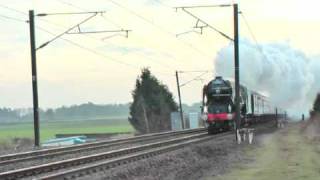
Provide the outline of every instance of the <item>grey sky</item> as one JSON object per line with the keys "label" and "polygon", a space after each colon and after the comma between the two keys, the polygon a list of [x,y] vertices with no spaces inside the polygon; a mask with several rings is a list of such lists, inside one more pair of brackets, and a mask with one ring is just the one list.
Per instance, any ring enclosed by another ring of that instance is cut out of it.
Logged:
{"label": "grey sky", "polygon": [[[152,72],[176,94],[176,88],[174,70],[213,70],[213,60],[220,49],[229,44],[227,40],[211,30],[206,29],[203,35],[189,33],[176,38],[175,34],[189,31],[195,23],[194,19],[180,11],[176,12],[171,7],[183,5],[208,4],[224,3],[232,1],[202,0],[155,0],[151,1],[143,0],[139,1],[127,0],[120,1],[104,0],[32,0],[2,0],[0,4],[0,19],[1,24],[0,43],[0,62],[1,66],[0,77],[0,107],[32,107],[31,68],[28,24],[17,21],[18,20],[27,20],[28,9],[34,9],[36,13],[71,12],[105,10],[107,14],[103,16],[98,16],[87,23],[81,28],[99,30],[132,29],[128,39],[120,35],[105,40],[101,40],[113,34],[85,35],[66,35],[62,37],[73,42],[73,44],[60,39],[38,51],[39,94],[41,107],[54,107],[82,103],[90,101],[96,103],[122,103],[131,101],[131,92],[141,67],[150,67]],[[311,56],[318,54],[318,47],[320,27],[320,13],[317,9],[320,4],[315,0],[300,1],[296,0],[241,0],[240,8],[247,18],[259,42],[274,42],[289,41],[292,46]],[[81,21],[87,15],[78,15],[76,16],[52,16],[36,18],[37,29],[36,36],[38,46],[53,37],[39,28],[44,29],[56,34]],[[232,9],[225,9],[209,9],[193,10],[193,12],[232,37]],[[203,82],[195,81],[182,88],[183,101],[189,103],[200,101]],[[241,37],[251,39],[249,32],[241,18],[240,21]],[[181,83],[185,82],[200,74],[198,73],[181,74]],[[213,77],[211,72],[204,76],[206,82]],[[11,20],[1,16],[16,18],[17,20]]]}

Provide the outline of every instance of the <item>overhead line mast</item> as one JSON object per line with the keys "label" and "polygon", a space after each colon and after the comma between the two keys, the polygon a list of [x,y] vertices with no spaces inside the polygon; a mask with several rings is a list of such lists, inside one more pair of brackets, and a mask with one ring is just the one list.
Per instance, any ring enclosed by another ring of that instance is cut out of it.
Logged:
{"label": "overhead line mast", "polygon": [[32,79],[33,99],[33,106],[34,126],[34,145],[37,147],[41,146],[40,145],[40,135],[39,128],[40,130],[39,123],[39,114],[38,95],[37,76],[36,56],[36,52],[35,33],[34,16],[34,12],[35,11],[31,10],[29,12],[29,18],[30,38],[31,52],[32,72]]}
{"label": "overhead line mast", "polygon": [[[33,99],[33,105],[34,127],[34,143],[35,147],[39,147],[40,145],[40,137],[39,112],[38,95],[37,76],[36,55],[36,51],[46,46],[50,43],[54,41],[59,38],[65,34],[78,27],[80,29],[79,25],[83,24],[89,20],[94,17],[99,13],[105,13],[101,11],[97,12],[91,12],[69,13],[57,13],[49,14],[43,13],[35,15],[33,10],[29,10],[29,17],[30,39],[31,51],[32,73],[32,77]],[[93,14],[72,27],[67,29],[67,30],[55,36],[55,37],[39,46],[40,47],[36,48],[35,29],[34,17],[37,16],[58,15],[71,15],[74,14]],[[84,31],[80,34],[85,33]]]}
{"label": "overhead line mast", "polygon": [[[240,112],[240,86],[239,79],[240,81],[239,66],[239,29],[238,24],[239,26],[238,19],[238,15],[239,13],[238,8],[238,4],[234,3],[236,4],[230,5],[232,4],[209,5],[201,6],[187,6],[175,7],[176,11],[179,9],[181,9],[186,13],[204,24],[208,27],[215,31],[225,38],[234,42],[234,53],[235,83],[235,95],[236,115],[235,119],[236,131],[236,140],[238,140],[238,134],[240,126],[241,119]],[[229,7],[233,6],[234,26],[234,37],[233,39],[229,36],[211,25],[195,15],[189,11],[185,9],[200,8],[221,7]]]}
{"label": "overhead line mast", "polygon": [[236,140],[239,141],[238,136],[241,123],[240,106],[240,83],[239,62],[239,38],[238,13],[239,15],[238,8],[238,4],[234,4],[233,7],[234,13],[233,11],[234,17],[234,55],[235,73],[235,96],[236,114]]}

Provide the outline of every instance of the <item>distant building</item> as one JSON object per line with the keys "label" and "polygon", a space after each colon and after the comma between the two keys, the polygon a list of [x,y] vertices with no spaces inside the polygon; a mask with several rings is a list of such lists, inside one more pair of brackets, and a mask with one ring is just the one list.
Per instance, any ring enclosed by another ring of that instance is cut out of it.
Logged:
{"label": "distant building", "polygon": [[[200,116],[198,112],[191,112],[187,114],[184,113],[184,121],[185,129],[193,129],[198,128],[202,126],[200,120]],[[178,112],[172,112],[171,115],[171,130],[175,131],[179,130],[182,130],[182,127],[180,113]]]}

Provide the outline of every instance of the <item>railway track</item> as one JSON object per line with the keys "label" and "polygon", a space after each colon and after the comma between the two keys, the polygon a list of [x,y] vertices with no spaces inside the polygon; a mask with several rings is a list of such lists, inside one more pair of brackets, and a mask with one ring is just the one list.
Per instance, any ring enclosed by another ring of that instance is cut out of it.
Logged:
{"label": "railway track", "polygon": [[[69,180],[74,179],[81,178],[92,175],[95,173],[126,164],[140,160],[145,159],[156,156],[160,154],[166,153],[181,148],[193,143],[198,143],[209,140],[210,139],[214,137],[212,136],[206,136],[204,137],[195,139],[184,142],[179,143],[161,147],[154,149],[142,152],[140,152],[128,155],[110,160],[80,167],[51,174],[45,176],[41,176],[37,179],[42,180],[62,180],[60,179]],[[218,135],[217,134],[214,138],[218,139],[224,137],[231,133],[226,133]]]}
{"label": "railway track", "polygon": [[141,145],[129,148],[125,148],[121,149],[77,158],[69,159],[41,165],[0,173],[0,179],[6,180],[10,180],[23,178],[30,177],[36,177],[36,179],[56,179],[73,178],[85,175],[120,165],[126,163],[153,156],[159,154],[167,152],[187,145],[191,143],[196,143],[204,141],[213,138],[223,137],[231,132],[221,134],[214,136],[208,136],[206,132],[198,132],[198,133],[179,138]]}
{"label": "railway track", "polygon": [[83,144],[65,147],[54,148],[50,149],[46,149],[19,153],[0,156],[0,166],[2,166],[24,162],[44,158],[54,158],[58,156],[62,156],[67,154],[78,153],[85,151],[92,151],[106,148],[118,145],[133,143],[137,143],[147,141],[155,140],[159,139],[178,135],[191,134],[200,132],[204,132],[205,130],[203,127],[198,129],[188,130],[159,133],[157,133],[144,135],[123,139],[110,140],[106,141],[101,141]]}

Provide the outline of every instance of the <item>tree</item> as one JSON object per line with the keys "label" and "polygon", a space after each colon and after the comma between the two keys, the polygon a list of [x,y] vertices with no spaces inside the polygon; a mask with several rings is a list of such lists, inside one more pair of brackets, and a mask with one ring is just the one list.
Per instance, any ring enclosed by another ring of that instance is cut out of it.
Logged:
{"label": "tree", "polygon": [[132,125],[138,132],[143,133],[159,132],[161,131],[170,130],[171,125],[170,120],[170,113],[178,109],[177,105],[174,100],[172,94],[167,87],[158,81],[155,76],[152,75],[149,69],[143,68],[141,75],[137,79],[135,88],[132,93],[133,98],[133,102],[130,107],[130,116],[128,119]]}
{"label": "tree", "polygon": [[314,102],[312,111],[310,113],[311,117],[317,114],[320,114],[320,93],[318,94],[317,95],[317,96]]}
{"label": "tree", "polygon": [[54,110],[50,108],[46,111],[45,112],[45,116],[47,120],[54,120]]}

